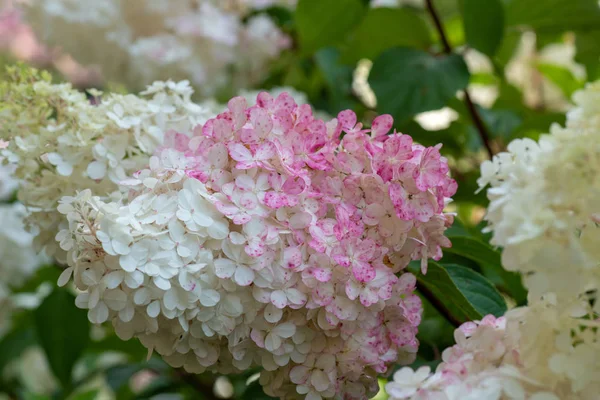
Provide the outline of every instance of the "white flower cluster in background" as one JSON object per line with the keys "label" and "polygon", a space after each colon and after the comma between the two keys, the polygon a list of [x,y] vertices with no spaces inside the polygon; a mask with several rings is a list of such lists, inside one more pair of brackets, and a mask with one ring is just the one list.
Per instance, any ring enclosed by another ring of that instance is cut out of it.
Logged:
{"label": "white flower cluster in background", "polygon": [[82,65],[99,65],[104,78],[109,81],[121,83],[132,89],[140,88],[155,80],[178,79],[190,79],[203,96],[209,96],[220,89],[249,87],[265,78],[269,63],[278,57],[282,50],[290,46],[290,40],[266,13],[251,11],[275,5],[293,6],[296,1],[284,0],[202,0],[180,1],[156,0],[33,0],[25,8],[25,19],[43,43],[59,47]]}
{"label": "white flower cluster in background", "polygon": [[482,320],[463,324],[455,333],[456,345],[444,351],[441,363],[433,374],[426,366],[416,371],[406,368],[400,370],[386,388],[392,399],[435,400],[595,400],[600,392],[600,306],[598,292],[600,285],[600,108],[600,83],[596,81],[574,95],[575,108],[568,113],[566,127],[554,126],[536,142],[530,139],[519,139],[510,143],[507,151],[482,164],[479,187],[491,186],[487,191],[490,203],[486,217],[493,244],[502,247],[502,262],[507,269],[520,272],[529,291],[528,306],[511,310],[502,318],[486,317]]}
{"label": "white flower cluster in background", "polygon": [[0,335],[6,332],[10,325],[10,318],[15,309],[37,305],[36,297],[24,294],[16,296],[12,293],[13,289],[20,287],[43,264],[46,259],[35,252],[32,245],[33,235],[26,231],[23,221],[27,213],[25,207],[18,203],[8,203],[14,192],[18,183],[12,175],[12,168],[5,166],[0,166]]}
{"label": "white flower cluster in background", "polygon": [[600,147],[600,109],[597,104],[600,93],[600,83],[589,84],[585,90],[576,93],[573,98],[577,107],[568,113],[566,127],[552,126],[549,134],[542,136],[538,142],[528,139],[514,140],[508,147],[508,152],[499,154],[491,161],[484,162],[479,183],[482,188],[489,184],[488,195],[490,202],[486,218],[488,225],[487,230],[493,233],[491,244],[503,247],[502,256],[504,266],[508,269],[521,272],[533,299],[552,291],[561,299],[571,299],[586,292],[596,292],[600,287],[600,231],[597,226],[600,221]]}
{"label": "white flower cluster in background", "polygon": [[[465,323],[455,331],[456,344],[442,352],[442,362],[433,374],[428,366],[414,371],[406,366],[395,373],[393,381],[387,384],[386,388],[391,400],[562,400],[595,400],[600,392],[600,383],[598,379],[598,323],[585,319],[576,319],[561,305],[557,307],[556,300],[550,297],[533,305],[509,311],[506,316],[497,319],[490,315],[479,321]],[[592,312],[585,317],[594,317]]]}

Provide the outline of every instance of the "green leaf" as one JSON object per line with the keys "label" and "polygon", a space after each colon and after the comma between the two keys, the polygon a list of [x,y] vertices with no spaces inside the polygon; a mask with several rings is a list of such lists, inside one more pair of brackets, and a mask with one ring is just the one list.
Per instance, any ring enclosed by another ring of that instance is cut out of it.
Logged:
{"label": "green leaf", "polygon": [[363,58],[374,59],[385,50],[394,47],[402,46],[426,49],[431,45],[431,35],[425,22],[415,11],[404,8],[371,8],[346,45],[346,50],[343,54],[342,61],[349,63],[354,63]]}
{"label": "green leaf", "polygon": [[45,352],[51,368],[54,374],[65,388],[70,388],[73,366],[85,349],[89,341],[89,326],[86,311],[76,308],[74,296],[64,289],[55,289],[34,312],[34,316],[38,339]]}
{"label": "green leaf", "polygon": [[69,399],[67,400],[94,400],[98,398],[99,389],[94,389],[90,390],[73,394],[67,398]]}
{"label": "green leaf", "polygon": [[566,97],[570,98],[574,92],[584,87],[585,82],[578,79],[574,76],[570,70],[562,66],[551,64],[545,64],[541,63],[537,65],[537,69],[548,79],[557,86],[558,86]]}
{"label": "green leaf", "polygon": [[514,131],[522,124],[522,118],[516,113],[514,111],[501,109],[487,109],[480,107],[478,107],[480,114],[493,137],[499,138],[509,139]]}
{"label": "green leaf", "polygon": [[471,269],[463,266],[452,264],[445,264],[444,267],[452,280],[473,307],[482,315],[492,314],[497,317],[504,315],[507,309],[505,301],[495,288],[485,277]]}
{"label": "green leaf", "polygon": [[600,75],[600,48],[597,43],[600,43],[600,30],[590,30],[592,31],[577,32],[575,41],[576,51],[575,61],[584,65],[587,73],[587,79],[591,81],[597,79]]}
{"label": "green leaf", "polygon": [[500,253],[484,242],[473,237],[465,236],[454,236],[450,235],[448,236],[452,243],[452,247],[444,249],[445,253],[456,254],[476,262],[484,268],[497,275],[503,280],[503,289],[520,305],[526,302],[527,293],[522,284],[520,274],[505,270],[502,266]]}
{"label": "green leaf", "polygon": [[467,42],[471,47],[491,57],[494,55],[499,48],[503,38],[504,30],[504,9],[500,0],[463,0],[463,13],[465,34]]}
{"label": "green leaf", "polygon": [[469,73],[466,65],[461,56],[455,54],[436,57],[423,51],[407,48],[394,48],[384,52],[375,61],[369,76],[369,82],[378,100],[378,112],[392,114],[398,123],[418,113],[441,108],[455,95],[457,91],[465,88],[469,81]]}
{"label": "green leaf", "polygon": [[148,350],[136,339],[132,339],[124,341],[113,334],[106,337],[100,341],[91,341],[86,349],[86,353],[94,353],[101,354],[107,351],[120,352],[129,356],[132,361],[143,361],[147,355]]}
{"label": "green leaf", "polygon": [[340,111],[347,109],[356,109],[356,103],[351,96],[352,92],[353,67],[340,64],[339,59],[340,57],[338,49],[329,47],[319,50],[315,55],[315,61],[320,70],[323,75],[329,96],[328,95],[329,104],[328,111],[332,114],[336,114]]}
{"label": "green leaf", "polygon": [[342,41],[346,37],[348,33],[360,20],[363,13],[364,7],[360,0],[300,0],[297,7],[295,15],[295,20],[301,47],[305,53],[312,53],[320,48],[334,45]]}
{"label": "green leaf", "polygon": [[408,269],[416,275],[418,282],[418,286],[427,290],[445,306],[454,318],[462,323],[468,321],[481,319],[483,315],[471,304],[467,298],[461,291],[448,272],[443,266],[433,261],[429,261],[427,274],[423,275],[420,271],[418,264],[412,263]]}
{"label": "green leaf", "polygon": [[600,24],[600,8],[597,0],[505,0],[506,22],[506,26],[528,26],[540,32],[548,32],[575,31],[585,29],[597,29]]}

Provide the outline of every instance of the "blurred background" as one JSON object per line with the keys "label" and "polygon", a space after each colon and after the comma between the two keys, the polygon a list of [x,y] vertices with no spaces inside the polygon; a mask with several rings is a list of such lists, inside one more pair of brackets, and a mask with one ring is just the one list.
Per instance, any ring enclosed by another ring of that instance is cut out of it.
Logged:
{"label": "blurred background", "polygon": [[[459,218],[449,234],[460,238],[442,261],[467,265],[487,276],[504,298],[496,313],[526,301],[519,277],[501,271],[499,253],[485,244],[480,224],[487,201],[483,193],[476,193],[479,164],[504,148],[513,139],[523,137],[536,139],[554,123],[563,124],[574,92],[598,78],[600,50],[600,7],[597,0],[194,0],[28,0],[0,0],[0,67],[20,62],[50,71],[57,82],[70,82],[79,89],[99,88],[107,91],[136,92],[158,79],[188,79],[196,91],[195,100],[218,107],[233,95],[255,96],[258,90],[292,91],[298,102],[309,102],[318,113],[332,116],[349,107],[367,124],[379,113],[393,114],[396,128],[426,146],[443,143],[442,154],[448,158],[459,189],[450,208]],[[23,208],[15,200],[9,169],[0,169],[0,393],[7,399],[267,399],[257,382],[257,370],[233,376],[193,375],[169,367],[157,357],[147,358],[147,351],[136,341],[123,342],[116,337],[109,326],[91,326],[84,311],[76,308],[71,292],[53,289],[61,272],[48,257],[38,256],[31,248],[32,236],[22,225]],[[425,314],[419,336],[421,346],[415,366],[439,364],[441,350],[453,343],[453,325],[424,298]],[[383,391],[375,398],[385,400]]]}

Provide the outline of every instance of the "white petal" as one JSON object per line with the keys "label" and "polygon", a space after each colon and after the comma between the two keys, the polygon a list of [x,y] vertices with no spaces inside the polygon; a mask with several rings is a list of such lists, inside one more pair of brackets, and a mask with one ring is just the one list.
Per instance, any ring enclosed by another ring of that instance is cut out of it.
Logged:
{"label": "white petal", "polygon": [[75,300],[75,304],[78,308],[82,309],[86,309],[90,307],[88,307],[89,301],[89,293],[82,293],[78,294]]}
{"label": "white petal", "polygon": [[132,272],[136,270],[137,266],[137,260],[130,254],[125,256],[121,256],[119,259],[119,265],[122,267],[124,271],[128,272]]}
{"label": "white petal", "polygon": [[323,371],[317,369],[312,372],[310,381],[311,383],[317,391],[322,392],[328,389],[328,388],[331,383],[327,374]]}
{"label": "white petal", "polygon": [[288,338],[292,337],[295,333],[296,331],[296,327],[293,323],[289,322],[287,322],[276,326],[271,332],[283,338]]}
{"label": "white petal", "polygon": [[100,293],[97,287],[95,287],[91,290],[89,300],[89,308],[95,308],[100,300]]}
{"label": "white petal", "polygon": [[159,288],[166,291],[167,289],[168,291],[171,287],[171,285],[169,281],[165,279],[158,276],[154,276],[153,279],[154,284]]}
{"label": "white petal", "polygon": [[229,228],[228,224],[222,221],[214,221],[214,223],[207,228],[207,232],[211,238],[218,240],[222,240],[226,238],[228,236],[229,232]]}
{"label": "white petal", "polygon": [[280,309],[271,304],[268,304],[265,308],[264,313],[264,317],[268,322],[273,323],[280,321],[283,314],[283,311]]}
{"label": "white petal", "polygon": [[220,298],[220,294],[216,291],[211,289],[205,289],[204,291],[203,289],[200,298],[200,302],[203,306],[208,307],[214,306],[215,305],[219,302]]}
{"label": "white petal", "polygon": [[145,288],[141,288],[135,292],[133,300],[136,305],[142,305],[146,304],[150,301],[151,295],[151,293],[149,289]]}
{"label": "white petal", "polygon": [[99,324],[104,323],[108,318],[109,312],[107,306],[103,302],[99,302],[96,307],[93,308],[88,311],[88,318],[92,323]]}
{"label": "white petal", "polygon": [[221,258],[214,260],[215,272],[218,278],[224,279],[231,278],[236,270],[236,264],[232,261],[226,258]]}
{"label": "white petal", "polygon": [[118,289],[111,290],[107,290],[103,296],[103,300],[109,308],[115,311],[119,311],[126,307],[127,300],[127,296],[122,290]]}
{"label": "white petal", "polygon": [[249,286],[253,282],[255,274],[253,270],[248,267],[243,265],[239,265],[236,269],[234,279],[237,284],[241,286]]}
{"label": "white petal", "polygon": [[125,255],[129,254],[130,250],[128,243],[125,243],[117,240],[113,240],[112,242],[113,248],[117,254],[121,255]]}
{"label": "white petal", "polygon": [[287,297],[283,291],[281,290],[276,290],[271,293],[271,301],[276,307],[280,308],[284,308],[287,304]]}
{"label": "white petal", "polygon": [[104,276],[103,280],[105,284],[108,289],[113,289],[120,285],[123,280],[125,274],[121,271],[114,271]]}
{"label": "white petal", "polygon": [[169,310],[173,310],[177,308],[178,303],[178,299],[176,291],[176,289],[171,289],[166,292],[163,301],[164,306]]}
{"label": "white petal", "polygon": [[266,336],[265,341],[265,347],[267,350],[272,352],[280,347],[282,343],[281,338],[272,332]]}
{"label": "white petal", "polygon": [[156,318],[159,315],[160,311],[160,303],[158,300],[154,300],[153,302],[148,305],[147,310],[148,315],[152,318]]}
{"label": "white petal", "polygon": [[58,279],[57,286],[62,287],[66,285],[70,279],[73,272],[73,267],[68,267],[61,273]]}
{"label": "white petal", "polygon": [[119,318],[124,322],[130,322],[133,318],[135,313],[135,309],[134,308],[131,304],[127,304],[127,306],[120,311],[119,312]]}
{"label": "white petal", "polygon": [[307,296],[303,293],[297,289],[293,288],[290,288],[285,290],[287,297],[292,304],[299,305],[303,305],[307,300]]}
{"label": "white petal", "polygon": [[106,173],[106,164],[103,163],[98,161],[94,161],[88,165],[87,169],[87,173],[90,178],[94,180],[98,180],[104,178],[104,177]]}
{"label": "white petal", "polygon": [[296,384],[302,384],[306,382],[309,376],[311,371],[308,367],[301,365],[292,368],[290,372],[290,381]]}
{"label": "white petal", "polygon": [[130,288],[132,289],[136,289],[140,287],[143,283],[144,281],[144,275],[141,271],[137,270],[136,270],[126,275],[124,280],[126,285]]}

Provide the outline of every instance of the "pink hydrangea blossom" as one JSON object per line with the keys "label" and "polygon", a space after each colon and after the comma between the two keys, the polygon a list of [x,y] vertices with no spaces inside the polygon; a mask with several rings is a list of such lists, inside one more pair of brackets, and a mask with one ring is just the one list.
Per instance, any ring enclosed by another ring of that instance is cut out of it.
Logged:
{"label": "pink hydrangea blossom", "polygon": [[[137,331],[124,320],[117,321],[118,331],[136,332],[147,346],[152,346],[170,362],[196,371],[208,369],[218,372],[238,371],[256,363],[264,368],[260,381],[269,395],[292,399],[299,394],[314,399],[328,398],[367,399],[378,386],[372,371],[385,374],[396,361],[411,362],[419,346],[416,335],[422,312],[421,300],[415,295],[416,278],[404,270],[411,260],[440,259],[442,247],[451,245],[443,233],[453,220],[442,211],[457,186],[448,175],[448,166],[438,147],[429,148],[413,143],[409,136],[390,131],[394,121],[389,115],[378,116],[367,130],[349,109],[328,122],[314,118],[310,106],[297,104],[286,92],[274,98],[262,92],[250,108],[240,96],[229,101],[227,110],[196,129],[191,139],[171,132],[149,168],[130,181],[129,204],[105,206],[96,236],[105,252],[118,258],[125,273],[143,272],[151,289],[130,304],[142,304],[133,311],[153,320],[151,330]],[[161,341],[177,334],[177,347]],[[171,321],[169,325],[156,319],[162,313]],[[102,251],[81,253],[93,257]]]}

